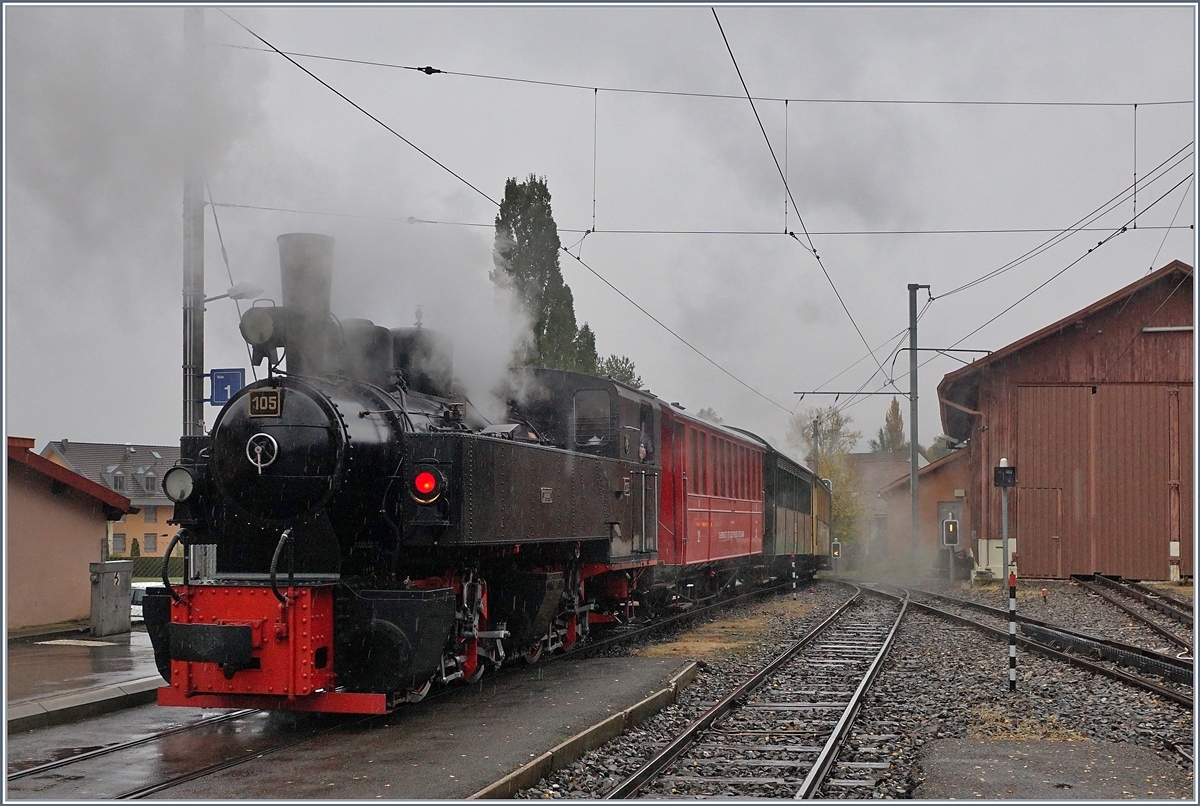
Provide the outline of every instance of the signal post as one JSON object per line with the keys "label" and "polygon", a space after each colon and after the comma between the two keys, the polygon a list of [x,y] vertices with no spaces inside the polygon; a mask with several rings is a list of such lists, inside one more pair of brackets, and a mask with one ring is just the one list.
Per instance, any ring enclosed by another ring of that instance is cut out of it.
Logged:
{"label": "signal post", "polygon": [[1015,540],[1010,553],[1008,530],[1008,488],[1016,486],[1016,468],[1009,466],[1006,458],[1001,458],[998,466],[994,468],[994,486],[999,487],[1001,491],[1001,505],[1002,541],[1004,552],[1004,566],[1008,576],[1009,590],[1009,664],[1008,675],[1010,692],[1016,692],[1016,610],[1017,558]]}

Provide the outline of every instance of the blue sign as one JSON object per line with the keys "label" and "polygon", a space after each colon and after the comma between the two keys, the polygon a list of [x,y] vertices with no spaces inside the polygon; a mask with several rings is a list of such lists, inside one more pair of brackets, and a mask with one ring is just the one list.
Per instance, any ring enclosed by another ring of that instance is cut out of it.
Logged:
{"label": "blue sign", "polygon": [[245,384],[245,370],[241,368],[233,368],[231,369],[215,369],[210,372],[211,404],[215,406],[224,406]]}

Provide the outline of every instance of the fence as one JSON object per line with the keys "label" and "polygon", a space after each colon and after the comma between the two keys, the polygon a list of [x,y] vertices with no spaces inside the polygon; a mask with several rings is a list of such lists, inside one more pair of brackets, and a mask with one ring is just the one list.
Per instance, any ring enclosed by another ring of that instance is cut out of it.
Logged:
{"label": "fence", "polygon": [[[131,558],[134,564],[132,573],[133,579],[146,578],[161,579],[163,557],[146,556]],[[168,576],[174,579],[182,579],[184,566],[182,557],[171,557],[168,562]],[[122,557],[110,556],[111,560],[128,559]]]}

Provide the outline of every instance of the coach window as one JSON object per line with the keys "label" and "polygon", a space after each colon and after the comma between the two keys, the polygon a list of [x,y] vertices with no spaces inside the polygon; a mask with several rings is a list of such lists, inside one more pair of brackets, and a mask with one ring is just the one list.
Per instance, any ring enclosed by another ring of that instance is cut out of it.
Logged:
{"label": "coach window", "polygon": [[721,477],[721,497],[729,497],[729,483],[730,479],[729,468],[729,441],[721,439],[719,443],[720,445]]}
{"label": "coach window", "polygon": [[724,482],[723,451],[723,440],[713,436],[712,442],[714,449],[714,466],[715,472],[714,479],[715,483],[714,488],[714,495],[719,497],[723,495]]}
{"label": "coach window", "polygon": [[575,443],[580,447],[596,447],[609,443],[611,436],[611,411],[608,391],[601,389],[578,390],[574,395]]}

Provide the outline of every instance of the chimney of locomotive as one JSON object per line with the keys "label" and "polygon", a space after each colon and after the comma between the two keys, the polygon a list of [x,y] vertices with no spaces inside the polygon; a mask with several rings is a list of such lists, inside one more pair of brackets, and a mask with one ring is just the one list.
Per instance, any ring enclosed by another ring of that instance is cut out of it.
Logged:
{"label": "chimney of locomotive", "polygon": [[331,354],[331,293],[334,237],[310,233],[290,233],[278,237],[283,305],[288,312],[286,359],[288,372],[303,375],[321,375],[330,373],[335,369]]}

